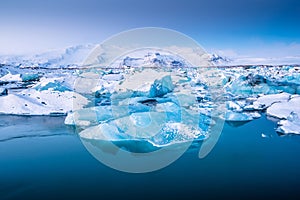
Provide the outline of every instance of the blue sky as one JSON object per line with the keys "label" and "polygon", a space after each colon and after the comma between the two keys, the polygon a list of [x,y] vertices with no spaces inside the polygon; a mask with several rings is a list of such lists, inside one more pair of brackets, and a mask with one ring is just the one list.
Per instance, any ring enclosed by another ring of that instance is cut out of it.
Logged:
{"label": "blue sky", "polygon": [[221,50],[229,54],[252,54],[280,56],[286,54],[300,55],[300,1],[294,0],[245,0],[241,1],[227,0],[211,0],[207,1],[199,0],[170,1],[156,0],[126,0],[86,0],[82,1],[70,0],[54,0],[50,1],[30,0],[0,0],[0,54],[23,53],[29,53],[64,47],[77,44],[94,43],[99,43],[114,34],[133,28],[149,26],[169,28],[179,31],[193,38],[206,49],[212,51]]}

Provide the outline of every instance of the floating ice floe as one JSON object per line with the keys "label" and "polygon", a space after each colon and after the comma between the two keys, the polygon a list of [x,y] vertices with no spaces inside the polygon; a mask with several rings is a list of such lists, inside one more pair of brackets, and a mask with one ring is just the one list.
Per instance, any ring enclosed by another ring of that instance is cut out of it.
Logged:
{"label": "floating ice floe", "polygon": [[108,81],[119,81],[125,78],[124,77],[122,74],[121,74],[107,74],[103,76],[102,79]]}
{"label": "floating ice floe", "polygon": [[244,110],[262,110],[267,108],[271,106],[272,104],[280,102],[287,102],[289,99],[291,95],[287,93],[282,93],[278,94],[271,94],[262,96],[256,99],[258,100],[254,101],[252,105],[245,106]]}
{"label": "floating ice floe", "polygon": [[23,82],[35,81],[39,81],[41,77],[41,75],[37,73],[23,73],[25,74],[21,74],[20,76]]}
{"label": "floating ice floe", "polygon": [[[76,93],[69,91],[61,92],[57,91],[49,90],[38,91],[34,89],[28,89],[16,94],[9,94],[6,96],[0,97],[0,113],[3,114],[26,115],[63,115],[72,110],[82,109],[81,108],[88,103],[88,100],[84,97]],[[74,99],[76,99],[76,103],[72,103]]]}
{"label": "floating ice floe", "polygon": [[5,75],[0,78],[0,82],[18,82],[22,81],[22,77],[21,79],[20,74],[13,74],[9,73]]}
{"label": "floating ice floe", "polygon": [[243,110],[239,104],[233,101],[229,101],[228,103],[227,101],[227,109],[230,110],[236,111],[239,112],[243,111]]}
{"label": "floating ice floe", "polygon": [[190,141],[196,139],[200,139],[202,140],[208,137],[207,132],[198,127],[198,123],[193,126],[179,122],[167,122],[165,118],[165,113],[157,112],[142,112],[140,113],[134,113],[128,116],[116,119],[109,122],[90,127],[84,130],[79,133],[80,137],[87,139],[113,141],[135,140],[146,141],[158,147],[175,143],[185,142]]}
{"label": "floating ice floe", "polygon": [[[277,133],[278,132],[285,134],[293,133],[294,134],[299,134],[300,132],[300,121],[298,117],[299,115],[300,117],[300,96],[298,95],[291,95],[289,100],[283,100],[285,101],[275,103],[268,107],[266,111],[267,115],[273,117],[280,119],[281,119],[278,123]],[[280,96],[280,94],[277,95]]]}
{"label": "floating ice floe", "polygon": [[45,77],[41,78],[40,82],[33,86],[33,88],[39,91],[48,90],[48,89],[56,91],[64,92],[65,91],[71,91],[73,90],[73,86],[74,78],[73,78],[69,76],[65,77],[61,77],[47,78]]}
{"label": "floating ice floe", "polygon": [[272,104],[267,110],[266,112],[268,116],[275,117],[281,119],[287,119],[289,115],[293,112],[300,116],[300,96],[298,95],[294,95],[289,101],[285,101]]}
{"label": "floating ice floe", "polygon": [[262,116],[257,112],[238,112],[228,111],[225,113],[225,117],[224,117],[226,121],[231,122],[236,122],[240,121],[243,122],[252,121],[254,119],[259,118]]}
{"label": "floating ice floe", "polygon": [[287,118],[286,120],[282,120],[278,122],[279,127],[275,130],[278,132],[284,134],[300,134],[300,120],[298,114],[297,114],[294,112],[292,112]]}

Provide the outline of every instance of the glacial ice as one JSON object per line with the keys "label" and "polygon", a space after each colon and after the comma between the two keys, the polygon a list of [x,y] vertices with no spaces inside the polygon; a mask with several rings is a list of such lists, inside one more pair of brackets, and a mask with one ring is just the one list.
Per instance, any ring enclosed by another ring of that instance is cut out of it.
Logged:
{"label": "glacial ice", "polygon": [[289,116],[288,116],[286,120],[282,120],[278,122],[278,126],[279,126],[276,130],[277,132],[285,134],[300,134],[300,124],[299,113],[291,112]]}
{"label": "glacial ice", "polygon": [[287,93],[282,93],[278,94],[271,94],[262,96],[258,98],[257,99],[252,105],[246,107],[245,109],[252,110],[250,109],[257,110],[262,110],[267,108],[271,106],[272,104],[280,102],[287,102],[289,99],[291,95]]}
{"label": "glacial ice", "polygon": [[[89,102],[85,97],[84,97],[76,93],[68,91],[62,92],[47,90],[42,91],[38,91],[34,89],[28,89],[16,94],[9,94],[0,98],[0,113],[3,114],[26,115],[49,115],[66,114],[68,111],[80,109]],[[76,98],[76,104],[73,105],[74,98]]]}
{"label": "glacial ice", "polygon": [[3,96],[8,94],[8,90],[5,88],[0,88],[0,96]]}
{"label": "glacial ice", "polygon": [[293,112],[300,116],[300,95],[295,95],[288,101],[280,102],[272,104],[266,111],[267,115],[281,119],[287,119],[289,115]]}
{"label": "glacial ice", "polygon": [[252,121],[253,119],[258,118],[261,116],[259,113],[255,112],[247,113],[249,112],[239,112],[227,111],[225,114],[225,120],[229,122],[240,122],[238,121],[243,122]]}
{"label": "glacial ice", "polygon": [[116,126],[109,123],[102,123],[104,124],[100,124],[97,126],[93,126],[88,128],[84,130],[79,133],[80,137],[88,139],[106,140],[113,141],[118,141],[122,139],[127,139],[131,138],[130,136],[123,133],[119,131],[119,130]]}
{"label": "glacial ice", "polygon": [[39,74],[31,73],[32,74],[28,73],[23,73],[25,74],[21,74],[20,76],[23,82],[35,81],[39,81],[40,80],[40,76]]}
{"label": "glacial ice", "polygon": [[230,110],[239,112],[243,111],[243,110],[240,105],[237,105],[239,104],[233,101],[229,101],[228,103],[227,101],[227,109]]}
{"label": "glacial ice", "polygon": [[[87,131],[91,126],[99,133],[103,131],[106,139],[116,139],[134,137],[121,131],[131,130],[133,134],[138,134],[134,127],[146,127],[150,122],[149,114],[155,116],[153,121],[165,119],[166,124],[160,128],[164,131],[147,139],[154,144],[167,144],[173,141],[188,140],[192,138],[205,138],[210,125],[213,121],[210,115],[218,102],[211,96],[216,96],[218,100],[226,103],[226,111],[221,117],[228,122],[246,122],[259,118],[264,111],[268,116],[279,118],[277,131],[286,134],[290,133],[299,134],[299,118],[294,116],[300,116],[300,81],[299,66],[249,66],[216,68],[212,70],[188,68],[190,66],[182,60],[170,54],[151,52],[143,52],[139,55],[129,55],[119,60],[114,69],[97,69],[81,70],[82,62],[94,46],[88,45],[86,46],[79,46],[60,51],[41,54],[34,56],[14,58],[5,61],[8,65],[0,73],[0,112],[4,114],[32,115],[67,114],[65,124],[79,126]],[[88,131],[83,134],[88,138],[102,138],[102,135],[88,135]],[[220,87],[224,89],[217,92],[211,90],[211,85]],[[148,137],[152,133],[146,132],[139,137]],[[12,88],[27,88],[20,92]],[[179,126],[183,118],[188,122]],[[5,87],[10,91],[8,95],[1,95],[6,93]],[[193,132],[193,136],[187,136],[189,132]],[[112,135],[113,131],[121,136]],[[116,130],[116,124],[122,128]],[[211,59],[219,59],[217,55]],[[169,70],[161,70],[166,67]],[[131,127],[129,123],[134,123]],[[63,71],[54,71],[58,69]]]}
{"label": "glacial ice", "polygon": [[107,74],[102,77],[104,79],[102,80],[111,81],[120,81],[125,77],[121,74]]}
{"label": "glacial ice", "polygon": [[152,85],[151,86],[149,93],[149,97],[161,97],[168,93],[172,92],[174,88],[174,86],[172,82],[171,76],[164,76],[163,78],[158,80],[156,79]]}
{"label": "glacial ice", "polygon": [[207,132],[203,130],[196,125],[193,126],[179,122],[171,122],[166,121],[165,117],[165,113],[157,112],[143,112],[139,113],[134,113],[129,116],[127,116],[113,120],[107,123],[104,123],[88,128],[78,134],[83,138],[88,139],[108,140],[111,141],[132,140],[146,140],[152,144],[156,146],[170,145],[176,143],[190,141],[196,139],[200,139],[202,140],[208,137]]}
{"label": "glacial ice", "polygon": [[63,92],[67,91],[71,91],[73,90],[69,83],[64,80],[67,78],[63,77],[60,77],[62,78],[42,78],[40,81],[40,82],[33,86],[33,88],[39,91],[47,90],[49,89],[55,91]]}
{"label": "glacial ice", "polygon": [[0,82],[17,82],[22,81],[21,76],[20,78],[20,74],[13,74],[9,73],[5,75],[0,78]]}

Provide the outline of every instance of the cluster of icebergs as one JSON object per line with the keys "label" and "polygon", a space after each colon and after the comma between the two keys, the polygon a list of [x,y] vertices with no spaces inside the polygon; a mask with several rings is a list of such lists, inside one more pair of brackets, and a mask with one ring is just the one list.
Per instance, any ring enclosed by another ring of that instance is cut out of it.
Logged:
{"label": "cluster of icebergs", "polygon": [[[89,139],[108,140],[112,141],[127,140],[145,140],[155,146],[167,145],[179,142],[190,141],[196,139],[203,139],[208,137],[208,129],[211,122],[210,116],[206,115],[201,116],[196,97],[187,91],[187,79],[179,74],[168,71],[153,69],[147,69],[143,70],[137,70],[128,74],[123,74],[121,81],[114,76],[103,75],[108,82],[118,82],[112,90],[104,89],[98,90],[95,94],[94,98],[95,106],[82,109],[69,113],[65,120],[65,124],[77,126],[85,130],[79,133],[81,137]],[[106,99],[107,104],[103,104],[103,98]],[[201,119],[203,123],[199,123]]]}
{"label": "cluster of icebergs", "polygon": [[[7,66],[5,71],[1,70],[0,85],[0,113],[16,115],[66,115],[65,124],[79,126],[80,136],[89,139],[109,140],[114,141],[123,140],[144,139],[156,146],[198,139],[202,140],[209,137],[209,130],[214,123],[216,117],[234,125],[248,122],[259,118],[265,113],[269,119],[276,119],[278,126],[276,132],[283,134],[300,134],[300,79],[299,66],[276,66],[272,67],[254,66],[248,66],[217,68],[190,68],[183,62],[167,55],[156,53],[137,58],[125,57],[115,69],[71,69],[58,71],[49,69],[23,69],[18,66]],[[144,63],[153,63],[156,68],[139,68]],[[214,110],[220,108],[224,109],[213,114]],[[160,69],[159,65],[164,65]]]}

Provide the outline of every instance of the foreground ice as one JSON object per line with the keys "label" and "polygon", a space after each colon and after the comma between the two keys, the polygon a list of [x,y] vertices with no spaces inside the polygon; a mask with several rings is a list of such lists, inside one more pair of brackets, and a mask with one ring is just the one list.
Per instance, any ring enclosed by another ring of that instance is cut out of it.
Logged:
{"label": "foreground ice", "polygon": [[[197,108],[197,99],[194,95],[186,93],[184,88],[181,87],[186,84],[181,77],[174,73],[152,70],[154,69],[148,69],[142,72],[139,71],[134,75],[127,78],[120,83],[112,94],[107,96],[111,104],[108,105],[85,108],[68,114],[65,121],[66,124],[79,126],[83,131],[79,133],[82,138],[89,139],[116,141],[132,140],[145,141],[157,147],[183,142],[190,141],[196,139],[202,140],[208,137],[208,131],[212,121],[210,115],[201,114]],[[144,79],[144,83],[143,87],[136,86],[134,80]],[[210,111],[206,110],[207,114]]]}
{"label": "foreground ice", "polygon": [[295,95],[291,97],[289,101],[275,103],[268,108],[267,111],[267,115],[277,118],[281,119],[278,123],[279,127],[277,129],[278,132],[285,134],[290,134],[288,133],[296,134],[300,134],[300,120],[298,116],[300,116],[300,97],[299,95]]}

